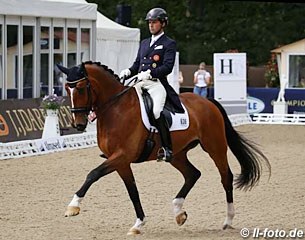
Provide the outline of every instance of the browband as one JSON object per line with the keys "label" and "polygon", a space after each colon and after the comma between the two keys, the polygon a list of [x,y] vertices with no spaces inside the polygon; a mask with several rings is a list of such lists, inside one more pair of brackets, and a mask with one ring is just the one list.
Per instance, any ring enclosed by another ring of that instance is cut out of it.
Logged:
{"label": "browband", "polygon": [[75,84],[79,82],[87,79],[87,77],[83,77],[83,78],[73,81],[67,81],[68,84]]}

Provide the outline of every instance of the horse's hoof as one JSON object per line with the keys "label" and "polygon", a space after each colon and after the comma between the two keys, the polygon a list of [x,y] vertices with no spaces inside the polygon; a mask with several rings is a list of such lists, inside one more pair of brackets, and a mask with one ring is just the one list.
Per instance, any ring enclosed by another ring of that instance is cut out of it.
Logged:
{"label": "horse's hoof", "polygon": [[184,211],[183,211],[177,215],[176,216],[176,221],[178,225],[178,226],[182,226],[185,222],[187,219],[187,213]]}
{"label": "horse's hoof", "polygon": [[227,224],[226,224],[224,225],[223,226],[223,230],[230,229],[234,229],[231,225]]}
{"label": "horse's hoof", "polygon": [[65,217],[74,216],[78,215],[80,211],[80,207],[70,206],[69,207],[68,205],[67,210],[65,213]]}
{"label": "horse's hoof", "polygon": [[141,233],[140,229],[132,227],[128,232],[127,235],[130,236],[136,236],[141,234]]}

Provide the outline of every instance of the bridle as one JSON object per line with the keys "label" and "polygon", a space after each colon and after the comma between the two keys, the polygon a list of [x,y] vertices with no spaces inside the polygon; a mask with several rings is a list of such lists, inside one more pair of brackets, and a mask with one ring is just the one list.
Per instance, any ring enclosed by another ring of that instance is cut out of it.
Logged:
{"label": "bridle", "polygon": [[88,97],[88,101],[85,107],[82,107],[72,108],[69,110],[73,113],[86,113],[88,115],[89,113],[92,109],[92,103],[91,88],[90,81],[89,81],[87,76],[86,76],[82,78],[74,81],[71,81],[67,82],[68,86],[72,88],[72,87],[76,87],[77,83],[81,82],[82,81],[86,81],[86,86]]}
{"label": "bridle", "polygon": [[[90,111],[94,111],[94,110],[92,106],[91,85],[87,74],[84,66],[83,65],[83,70],[84,70],[83,74],[85,75],[84,77],[73,81],[67,81],[67,85],[72,88],[76,87],[76,86],[79,82],[86,81],[86,88],[88,96],[88,101],[85,107],[70,108],[71,113],[85,113],[89,116]],[[138,83],[137,75],[129,79],[131,80],[125,89],[117,94],[111,97],[107,102],[103,104],[104,107],[102,112],[104,112],[115,102],[113,101],[119,98],[119,97],[123,95],[131,89],[134,85]]]}

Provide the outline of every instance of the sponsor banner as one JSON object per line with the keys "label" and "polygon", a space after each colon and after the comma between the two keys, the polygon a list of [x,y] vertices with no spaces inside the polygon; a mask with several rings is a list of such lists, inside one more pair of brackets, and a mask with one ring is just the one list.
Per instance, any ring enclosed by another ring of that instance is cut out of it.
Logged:
{"label": "sponsor banner", "polygon": [[265,103],[263,101],[258,98],[253,97],[249,96],[247,98],[247,113],[250,114],[260,113],[260,112],[264,111],[265,107]]}
{"label": "sponsor banner", "polygon": [[[273,113],[273,103],[278,99],[279,88],[255,88],[247,87],[247,111],[249,114],[260,113]],[[285,99],[287,103],[288,107],[288,114],[305,114],[305,89],[291,89],[285,89]],[[214,88],[209,87],[208,90],[208,97],[214,98]]]}
{"label": "sponsor banner", "polygon": [[[259,113],[273,113],[273,103],[278,99],[279,88],[247,88],[248,97],[247,95],[248,103],[248,114]],[[285,100],[288,106],[288,114],[305,114],[305,89],[285,89]]]}
{"label": "sponsor banner", "polygon": [[[35,99],[24,99],[16,100],[18,99],[2,100],[0,102],[0,142],[9,142],[25,140],[37,139],[41,138],[43,130],[46,115],[44,109],[40,108],[41,98]],[[67,98],[63,105],[60,109],[58,114],[60,130],[62,135],[77,133],[77,131],[71,127],[71,115],[68,98]]]}

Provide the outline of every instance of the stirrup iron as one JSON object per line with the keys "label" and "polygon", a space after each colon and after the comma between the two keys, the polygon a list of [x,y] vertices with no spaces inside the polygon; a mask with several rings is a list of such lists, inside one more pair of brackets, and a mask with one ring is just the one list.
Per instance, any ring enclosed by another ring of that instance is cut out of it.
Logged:
{"label": "stirrup iron", "polygon": [[[157,162],[161,162],[165,161],[166,162],[170,162],[172,159],[172,153],[168,152],[167,151],[164,147],[162,147],[158,150],[157,155]],[[169,149],[168,151],[170,151]],[[167,157],[168,155],[168,159]]]}

